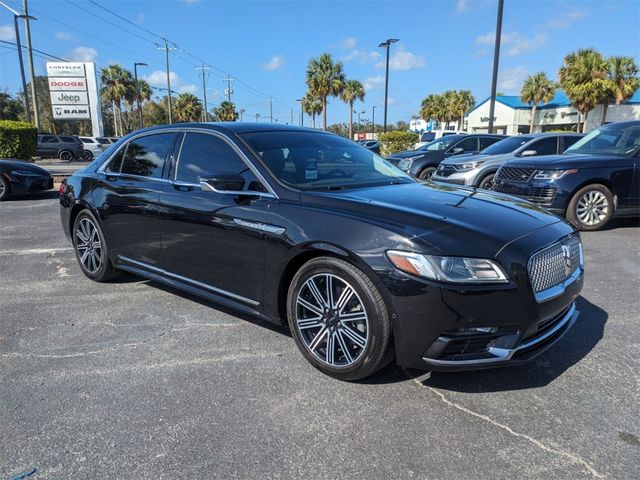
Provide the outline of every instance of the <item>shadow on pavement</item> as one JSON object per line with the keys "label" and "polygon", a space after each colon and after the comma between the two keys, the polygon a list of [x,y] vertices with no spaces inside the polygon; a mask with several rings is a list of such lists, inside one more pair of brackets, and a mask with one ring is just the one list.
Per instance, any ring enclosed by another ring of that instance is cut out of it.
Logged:
{"label": "shadow on pavement", "polygon": [[20,202],[24,202],[36,200],[51,199],[59,199],[59,194],[56,189],[46,191],[27,195],[13,196],[3,202],[3,203]]}

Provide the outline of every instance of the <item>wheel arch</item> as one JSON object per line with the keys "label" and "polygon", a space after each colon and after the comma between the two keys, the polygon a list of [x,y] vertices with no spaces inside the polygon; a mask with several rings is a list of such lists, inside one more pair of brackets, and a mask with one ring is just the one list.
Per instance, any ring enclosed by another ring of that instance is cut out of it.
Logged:
{"label": "wheel arch", "polygon": [[605,178],[600,177],[598,178],[593,178],[587,179],[580,183],[572,189],[571,193],[568,195],[566,204],[564,208],[565,213],[565,217],[566,217],[569,206],[572,200],[577,193],[583,188],[590,185],[601,185],[607,188],[611,193],[613,197],[613,214],[617,208],[618,200],[618,196],[616,191],[613,185],[610,180]]}
{"label": "wheel arch", "polygon": [[477,188],[480,184],[487,176],[496,174],[500,167],[496,166],[483,171],[476,176],[473,186]]}

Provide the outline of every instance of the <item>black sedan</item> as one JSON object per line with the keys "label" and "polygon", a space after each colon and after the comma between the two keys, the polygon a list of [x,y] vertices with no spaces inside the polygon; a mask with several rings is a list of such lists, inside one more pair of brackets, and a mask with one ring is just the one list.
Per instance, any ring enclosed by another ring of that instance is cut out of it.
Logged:
{"label": "black sedan", "polygon": [[496,174],[494,185],[496,191],[517,195],[569,220],[581,230],[597,230],[602,228],[615,216],[640,216],[640,121],[607,124],[594,130],[566,150],[563,154],[539,157],[533,163],[525,158],[506,162]]}
{"label": "black sedan", "polygon": [[418,149],[389,155],[386,159],[402,170],[421,180],[430,180],[441,161],[451,156],[465,154],[475,154],[493,144],[506,137],[502,135],[484,134],[457,134],[446,136],[422,146]]}
{"label": "black sedan", "polygon": [[321,371],[345,381],[365,378],[394,359],[405,367],[447,370],[474,369],[525,362],[547,349],[569,329],[578,315],[574,303],[584,283],[580,236],[570,224],[542,210],[489,192],[422,184],[356,143],[332,134],[290,126],[242,123],[176,125],[156,127],[128,135],[86,168],[70,176],[61,189],[61,217],[63,230],[72,243],[82,272],[94,281],[107,281],[121,269],[163,283],[278,324],[288,325],[303,356]]}
{"label": "black sedan", "polygon": [[36,165],[18,160],[0,160],[0,201],[6,200],[12,196],[26,195],[45,191],[53,188],[53,180],[50,172]]}

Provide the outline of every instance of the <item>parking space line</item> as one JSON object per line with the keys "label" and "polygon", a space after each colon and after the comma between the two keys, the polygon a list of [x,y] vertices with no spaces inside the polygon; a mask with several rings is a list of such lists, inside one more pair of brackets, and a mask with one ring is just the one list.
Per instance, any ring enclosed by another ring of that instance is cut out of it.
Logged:
{"label": "parking space line", "polygon": [[73,247],[59,247],[61,248],[45,249],[32,249],[16,250],[12,250],[0,251],[0,256],[19,255],[47,254],[50,254],[58,252],[69,251],[73,250]]}

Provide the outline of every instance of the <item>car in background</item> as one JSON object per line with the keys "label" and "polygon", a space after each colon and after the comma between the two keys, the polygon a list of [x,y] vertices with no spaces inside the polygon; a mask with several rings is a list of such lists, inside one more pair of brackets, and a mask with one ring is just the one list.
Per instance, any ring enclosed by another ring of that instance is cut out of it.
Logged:
{"label": "car in background", "polygon": [[37,140],[36,156],[43,158],[58,158],[64,161],[70,162],[75,159],[84,159],[84,149],[82,142],[76,137],[69,135],[38,134]]}
{"label": "car in background", "polygon": [[501,165],[507,161],[516,158],[541,156],[561,153],[567,148],[582,138],[582,134],[541,133],[512,136],[499,141],[488,147],[476,155],[464,155],[447,158],[441,162],[432,178],[433,181],[437,181],[477,187],[491,190],[495,174]]}
{"label": "car in background", "polygon": [[96,139],[101,146],[105,149],[109,147],[111,145],[115,143],[119,140],[119,137],[96,137]]}
{"label": "car in background", "polygon": [[498,170],[494,182],[494,190],[518,196],[566,218],[581,230],[597,230],[602,228],[615,216],[636,216],[640,214],[640,120],[608,124],[595,129],[570,147],[563,154],[541,157],[533,162],[525,158],[508,161]]}
{"label": "car in background", "polygon": [[23,161],[11,159],[0,159],[0,201],[6,200],[11,197],[32,194],[52,189],[53,187],[53,179],[51,173],[45,169],[34,164]]}
{"label": "car in background", "polygon": [[389,155],[386,159],[405,172],[421,180],[429,180],[442,160],[449,157],[458,155],[476,153],[503,139],[505,135],[489,134],[457,134],[443,137],[428,144],[418,149]]}
{"label": "car in background", "polygon": [[419,141],[414,145],[414,149],[417,149],[435,140],[443,137],[448,135],[459,134],[465,134],[465,132],[454,130],[443,129],[441,130],[435,130],[425,131],[420,134]]}
{"label": "car in background", "polygon": [[377,154],[380,154],[380,141],[376,140],[371,140],[373,141],[368,141],[361,146],[363,146],[369,150]]}
{"label": "car in background", "polygon": [[78,136],[79,140],[82,142],[84,150],[83,157],[86,161],[90,161],[94,158],[101,154],[108,146],[108,145],[103,146],[103,145],[99,143],[96,137]]}

